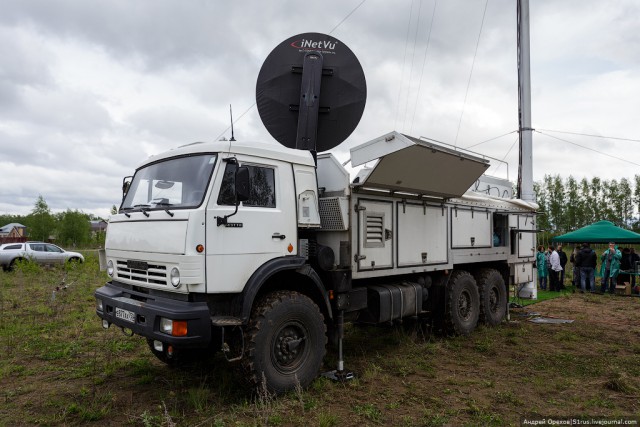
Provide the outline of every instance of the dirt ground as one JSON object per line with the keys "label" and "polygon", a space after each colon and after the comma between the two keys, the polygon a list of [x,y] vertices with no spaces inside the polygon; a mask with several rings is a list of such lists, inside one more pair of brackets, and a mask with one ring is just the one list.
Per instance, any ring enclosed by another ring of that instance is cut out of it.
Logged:
{"label": "dirt ground", "polygon": [[[90,288],[64,299],[62,294],[47,309],[26,311],[27,303],[16,304],[5,298],[3,327],[7,333],[9,315],[37,326],[54,308],[57,321],[33,332],[33,337],[5,334],[2,344],[0,426],[35,425],[249,426],[259,425],[360,426],[520,425],[526,420],[623,420],[637,423],[640,417],[640,298],[572,293],[511,311],[511,320],[493,328],[481,327],[468,337],[442,337],[408,323],[391,327],[348,327],[345,343],[345,366],[356,374],[355,380],[339,384],[320,377],[308,390],[277,397],[247,391],[238,375],[221,357],[212,363],[183,370],[171,369],[152,357],[141,337],[126,337],[118,330],[103,331],[94,312]],[[569,319],[572,323],[541,324],[530,322],[531,312],[552,319]],[[335,350],[328,350],[324,369],[333,369],[336,359]],[[42,297],[50,300],[50,293],[42,291]]]}
{"label": "dirt ground", "polygon": [[[431,349],[431,354],[423,355],[433,362],[426,370],[417,369],[404,376],[390,378],[388,387],[376,387],[377,381],[365,377],[373,390],[378,389],[383,397],[378,405],[382,408],[384,400],[407,396],[407,389],[416,388],[410,395],[419,397],[415,405],[398,404],[398,408],[406,407],[407,411],[388,411],[391,415],[380,421],[384,425],[517,425],[526,420],[553,420],[582,419],[584,424],[589,420],[629,419],[636,425],[640,418],[640,298],[575,293],[511,311],[511,320],[497,328],[480,328],[469,337],[437,338],[421,348]],[[553,321],[572,320],[572,323],[534,323],[529,320],[538,317],[544,317]],[[416,408],[425,408],[420,418]],[[352,426],[359,422],[352,418]]]}

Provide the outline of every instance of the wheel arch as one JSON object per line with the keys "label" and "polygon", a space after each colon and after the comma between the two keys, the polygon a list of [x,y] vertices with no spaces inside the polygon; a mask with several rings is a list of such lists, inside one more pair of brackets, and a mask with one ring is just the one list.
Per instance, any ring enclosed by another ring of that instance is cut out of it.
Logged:
{"label": "wheel arch", "polygon": [[251,276],[247,282],[241,294],[240,311],[240,316],[243,322],[247,322],[250,317],[254,303],[264,295],[279,290],[289,290],[298,292],[307,296],[313,300],[327,320],[333,318],[330,302],[325,288],[320,278],[313,268],[307,264],[304,257],[282,257],[273,259],[259,267]]}

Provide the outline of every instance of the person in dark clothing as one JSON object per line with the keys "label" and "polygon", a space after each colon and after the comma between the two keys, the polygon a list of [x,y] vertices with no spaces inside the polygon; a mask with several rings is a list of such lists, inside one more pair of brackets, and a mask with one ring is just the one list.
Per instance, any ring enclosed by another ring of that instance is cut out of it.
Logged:
{"label": "person in dark clothing", "polygon": [[630,256],[630,249],[628,248],[624,248],[621,250],[622,254],[622,258],[620,264],[620,269],[625,271],[631,269]]}
{"label": "person in dark clothing", "polygon": [[[634,248],[630,248],[629,260],[630,262],[630,269],[634,269],[636,265],[636,262],[640,262],[640,256],[636,253]],[[631,278],[632,290],[635,286],[636,282],[636,276],[632,274]],[[638,271],[635,272],[638,273]]]}
{"label": "person in dark clothing", "polygon": [[578,267],[576,257],[578,253],[582,246],[575,246],[572,252],[570,257],[570,261],[572,265],[572,271],[573,275],[572,280],[572,284],[577,291],[581,286],[580,272],[580,268]]}
{"label": "person in dark clothing", "polygon": [[620,263],[620,268],[621,274],[618,275],[617,280],[617,285],[624,285],[624,282],[629,280],[629,276],[621,272],[625,272],[631,270],[630,252],[630,248],[624,248],[621,250],[622,256]]}
{"label": "person in dark clothing", "polygon": [[596,293],[595,284],[595,271],[597,260],[597,256],[594,250],[591,249],[588,243],[583,243],[581,249],[576,256],[576,266],[580,269],[581,287],[581,292],[586,292],[588,285],[588,290],[592,293]]}
{"label": "person in dark clothing", "polygon": [[559,289],[564,291],[565,287],[564,281],[565,277],[565,272],[566,266],[568,259],[566,254],[562,249],[562,244],[557,245],[557,253],[558,253],[562,270],[559,274],[560,275],[559,280]]}

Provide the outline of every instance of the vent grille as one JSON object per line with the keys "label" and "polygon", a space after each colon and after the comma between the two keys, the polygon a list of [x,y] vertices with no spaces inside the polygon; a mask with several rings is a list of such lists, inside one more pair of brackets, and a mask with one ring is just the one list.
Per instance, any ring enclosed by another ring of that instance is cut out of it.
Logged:
{"label": "vent grille", "polygon": [[340,197],[329,197],[327,198],[319,198],[319,205],[321,225],[323,230],[332,231],[340,231],[347,230],[346,218],[343,217],[343,213],[340,204]]}
{"label": "vent grille", "polygon": [[148,264],[148,269],[146,270],[129,268],[126,260],[118,260],[116,266],[117,278],[126,279],[137,283],[161,285],[166,286],[168,282],[167,279],[167,266],[156,264]]}
{"label": "vent grille", "polygon": [[366,213],[365,216],[366,225],[365,238],[365,247],[384,247],[385,238],[384,221],[384,214],[380,213]]}

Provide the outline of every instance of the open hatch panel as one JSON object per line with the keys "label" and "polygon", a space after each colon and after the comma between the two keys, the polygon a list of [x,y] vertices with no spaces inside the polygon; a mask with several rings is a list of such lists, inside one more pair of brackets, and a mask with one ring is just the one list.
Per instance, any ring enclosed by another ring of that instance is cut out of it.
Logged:
{"label": "open hatch panel", "polygon": [[395,131],[355,147],[351,149],[351,162],[354,167],[378,160],[376,164],[366,173],[361,172],[351,186],[357,187],[441,198],[461,197],[489,167],[489,161],[472,155],[420,140]]}

